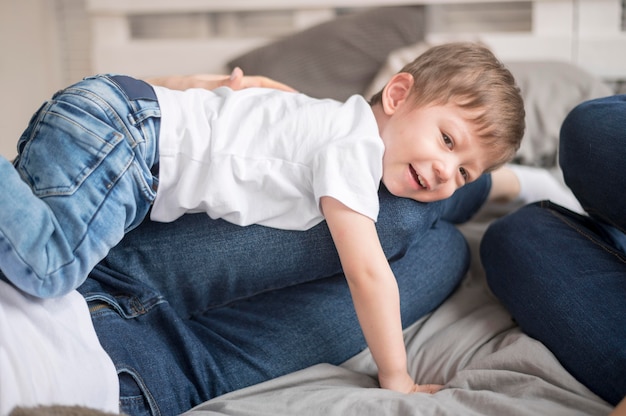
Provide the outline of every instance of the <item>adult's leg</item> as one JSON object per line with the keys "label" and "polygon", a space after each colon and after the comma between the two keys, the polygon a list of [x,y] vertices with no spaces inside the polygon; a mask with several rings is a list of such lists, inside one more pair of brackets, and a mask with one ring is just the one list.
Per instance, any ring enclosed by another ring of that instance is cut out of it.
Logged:
{"label": "adult's leg", "polygon": [[590,216],[624,233],[626,232],[626,180],[623,173],[626,160],[626,95],[617,95],[584,102],[571,111],[561,127],[559,157],[565,181]]}
{"label": "adult's leg", "polygon": [[[182,317],[196,316],[209,309],[223,305],[231,301],[317,279],[333,276],[341,272],[340,262],[326,224],[322,223],[307,232],[277,230],[259,226],[240,227],[221,221],[209,221],[204,214],[186,215],[172,224],[160,224],[147,221],[138,229],[126,235],[124,239],[107,257],[102,264],[108,268],[132,277],[163,294]],[[478,209],[486,197],[491,181],[486,177],[464,188],[446,202],[423,204],[411,200],[394,197],[384,189],[380,189],[380,211],[377,228],[383,249],[390,261],[402,257],[412,242],[427,234],[442,216],[459,223]],[[444,262],[456,253],[446,251],[441,253],[438,262]]]}
{"label": "adult's leg", "polygon": [[[79,290],[86,296],[93,312],[92,319],[102,345],[112,358],[120,374],[122,410],[130,414],[177,414],[215,396],[322,362],[339,364],[366,348],[344,276],[338,275],[265,292],[209,308],[192,316],[181,316],[162,294],[143,282],[117,273],[101,265]],[[403,325],[409,325],[439,305],[454,289],[467,270],[469,255],[464,238],[451,224],[443,222],[435,225],[423,235],[408,241],[405,252],[397,255],[391,262],[400,289]],[[195,216],[179,225],[181,234],[199,227],[213,229],[206,216]]]}
{"label": "adult's leg", "polygon": [[[236,227],[222,221],[213,221],[202,215],[188,215],[169,225],[146,222],[115,248],[80,289],[92,307],[94,324],[103,345],[118,367],[125,412],[139,414],[146,408],[175,414],[212,397],[321,362],[341,363],[366,347],[351,300],[330,235],[324,224],[306,232],[289,232],[261,227]],[[444,204],[423,204],[393,197],[383,189],[380,193],[381,213],[378,224],[379,233],[400,288],[403,325],[407,326],[434,309],[451,293],[467,270],[469,257],[465,240],[451,224],[438,219],[449,210]],[[490,182],[481,180],[462,194],[453,206],[477,209],[485,195]]]}
{"label": "adult's leg", "polygon": [[569,371],[592,390],[614,405],[626,395],[626,379],[623,371],[626,366],[626,253],[626,197],[622,172],[626,155],[626,95],[597,99],[580,104],[568,116],[562,126],[560,140],[560,162],[566,182],[590,217],[582,217],[548,204],[527,207],[493,224],[483,239],[481,253],[490,286],[511,312],[525,331],[545,343]]}
{"label": "adult's leg", "polygon": [[624,375],[626,364],[626,254],[615,247],[612,238],[594,219],[578,215],[547,202],[527,206],[493,223],[484,235],[481,246],[481,257],[490,287],[526,333],[544,343],[555,355],[567,370],[595,393],[615,405],[626,395],[626,379]]}

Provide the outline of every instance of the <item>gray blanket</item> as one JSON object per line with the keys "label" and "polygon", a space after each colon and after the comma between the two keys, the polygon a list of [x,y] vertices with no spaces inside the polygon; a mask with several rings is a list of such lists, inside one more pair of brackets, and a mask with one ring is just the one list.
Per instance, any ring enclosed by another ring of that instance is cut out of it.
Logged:
{"label": "gray blanket", "polygon": [[474,221],[462,229],[470,242],[474,256],[471,270],[457,291],[435,311],[406,330],[405,335],[411,373],[419,383],[445,383],[445,388],[434,395],[418,394],[406,395],[377,388],[376,369],[368,349],[340,366],[322,364],[213,399],[188,412],[189,416],[227,415],[231,416],[288,415],[396,416],[413,415],[517,415],[522,416],[551,415],[607,415],[613,408],[584,387],[569,374],[545,346],[521,332],[507,312],[489,291],[477,255],[478,242],[486,224]]}

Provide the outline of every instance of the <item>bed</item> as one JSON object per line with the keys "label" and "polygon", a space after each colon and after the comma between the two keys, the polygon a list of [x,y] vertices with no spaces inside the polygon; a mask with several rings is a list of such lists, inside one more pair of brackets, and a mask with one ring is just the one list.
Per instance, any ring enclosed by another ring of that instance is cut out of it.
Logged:
{"label": "bed", "polygon": [[[478,255],[479,239],[490,221],[516,208],[515,204],[487,206],[470,222],[459,227],[467,238],[473,253],[472,266],[462,284],[440,307],[404,331],[411,374],[419,381],[445,384],[445,389],[433,395],[418,394],[404,395],[377,388],[376,369],[370,353],[366,350],[339,366],[321,364],[219,397],[204,403],[186,413],[191,416],[227,415],[231,416],[262,415],[352,415],[358,416],[455,415],[607,415],[613,408],[575,380],[544,345],[523,333],[488,288]],[[354,93],[369,94],[380,87],[382,81],[423,50],[441,39],[426,36],[424,29],[424,8],[402,5],[395,7],[364,11],[315,25],[303,31],[268,42],[247,45],[247,51],[237,54],[231,53],[226,60],[228,67],[240,66],[246,73],[265,75],[289,84],[310,95],[343,99]],[[568,112],[577,102],[613,93],[611,87],[597,76],[564,59],[504,59],[516,77],[524,95],[528,117],[526,137],[516,159],[517,163],[549,168],[559,178],[556,154],[559,125]],[[139,76],[156,75],[135,70]],[[471,40],[484,41],[479,35]]]}
{"label": "bed", "polygon": [[[321,364],[254,386],[227,394],[202,404],[186,414],[196,416],[221,415],[239,416],[278,415],[344,415],[367,416],[440,415],[568,415],[608,415],[612,408],[569,375],[545,346],[521,332],[507,312],[489,292],[476,256],[473,267],[455,293],[433,313],[419,321],[405,331],[411,374],[418,380],[445,383],[445,389],[433,395],[418,394],[408,395],[377,389],[376,372],[371,355],[367,350],[339,366]],[[464,227],[474,249],[484,224],[474,223]]]}

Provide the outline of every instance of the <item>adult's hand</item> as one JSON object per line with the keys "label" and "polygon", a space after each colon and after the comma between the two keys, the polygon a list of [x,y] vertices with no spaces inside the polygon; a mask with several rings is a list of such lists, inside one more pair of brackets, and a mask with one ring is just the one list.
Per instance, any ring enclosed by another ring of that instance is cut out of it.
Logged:
{"label": "adult's hand", "polygon": [[148,78],[146,81],[151,84],[177,90],[185,90],[191,88],[202,88],[211,90],[222,86],[226,86],[236,90],[247,88],[256,87],[270,88],[287,91],[296,91],[288,85],[263,76],[246,76],[241,69],[237,66],[230,75],[205,74],[185,75],[178,75]]}

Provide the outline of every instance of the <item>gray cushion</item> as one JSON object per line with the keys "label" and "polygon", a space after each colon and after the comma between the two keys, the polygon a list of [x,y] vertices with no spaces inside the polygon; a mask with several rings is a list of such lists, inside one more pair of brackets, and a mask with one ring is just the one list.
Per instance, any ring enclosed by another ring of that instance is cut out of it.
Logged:
{"label": "gray cushion", "polygon": [[525,62],[508,62],[507,66],[514,76],[522,92],[526,114],[526,131],[521,147],[516,156],[516,161],[521,164],[548,167],[553,167],[557,165],[557,155],[560,127],[568,113],[578,104],[584,101],[613,94],[609,86],[579,67],[570,63],[553,61],[535,62],[527,61]]}
{"label": "gray cushion", "polygon": [[281,39],[231,60],[228,64],[231,69],[238,65],[249,75],[263,75],[283,82],[310,96],[343,100],[356,93],[362,93],[377,73],[391,51],[424,39],[424,11],[422,6],[409,6],[407,7],[386,7],[370,9],[362,12],[345,15]]}

